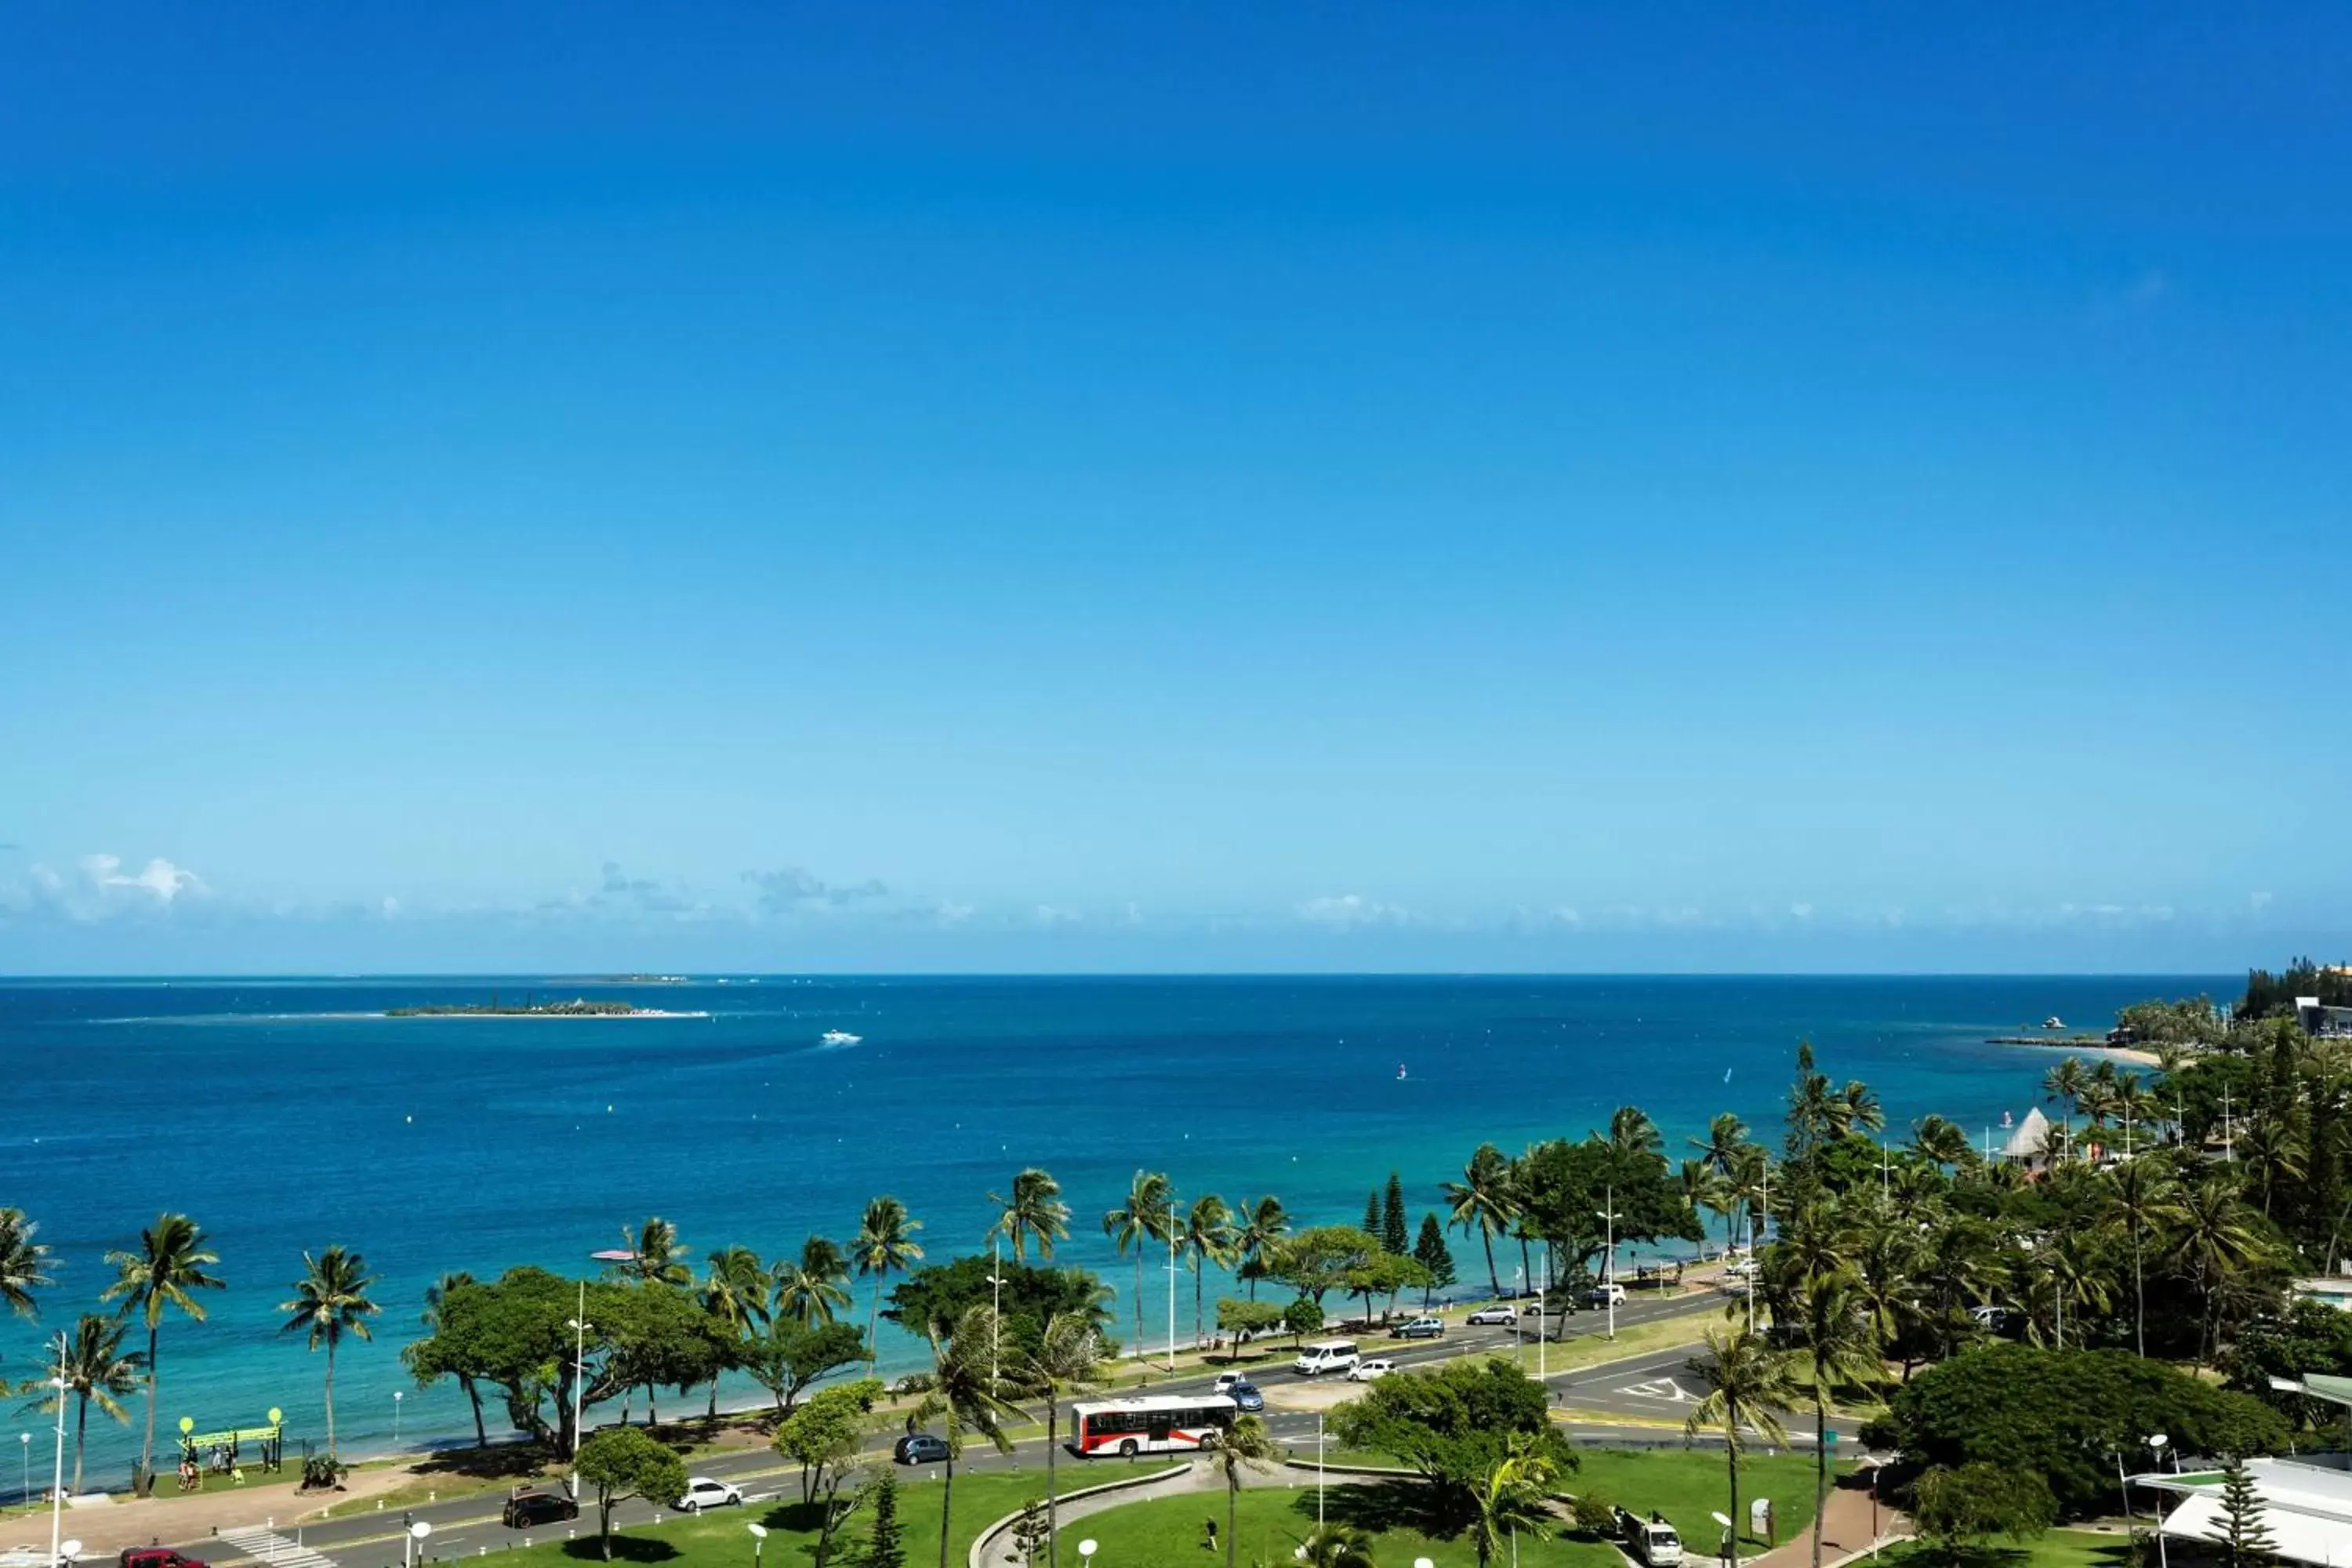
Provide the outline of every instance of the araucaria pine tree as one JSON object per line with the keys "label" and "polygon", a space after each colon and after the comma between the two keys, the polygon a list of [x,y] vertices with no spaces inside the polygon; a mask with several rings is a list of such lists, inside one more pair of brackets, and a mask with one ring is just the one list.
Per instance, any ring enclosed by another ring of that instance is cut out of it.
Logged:
{"label": "araucaria pine tree", "polygon": [[1381,1237],[1381,1192],[1376,1188],[1368,1194],[1367,1205],[1361,1227],[1366,1233],[1375,1237]]}
{"label": "araucaria pine tree", "polygon": [[2231,1568],[2255,1568],[2273,1561],[2276,1550],[2253,1479],[2241,1459],[2233,1459],[2226,1466],[2220,1510],[2210,1538],[2223,1549]]}
{"label": "araucaria pine tree", "polygon": [[1403,1256],[1408,1252],[1411,1239],[1408,1230],[1400,1173],[1392,1169],[1389,1175],[1383,1197],[1380,1231],[1384,1250],[1391,1255]]}
{"label": "araucaria pine tree", "polygon": [[865,1561],[868,1568],[904,1568],[905,1556],[897,1505],[897,1484],[894,1478],[886,1470],[875,1479],[872,1502],[873,1517]]}
{"label": "araucaria pine tree", "polygon": [[1412,1252],[1413,1257],[1429,1273],[1429,1283],[1424,1289],[1424,1311],[1429,1308],[1432,1291],[1451,1287],[1457,1279],[1456,1269],[1436,1214],[1429,1213],[1424,1215]]}

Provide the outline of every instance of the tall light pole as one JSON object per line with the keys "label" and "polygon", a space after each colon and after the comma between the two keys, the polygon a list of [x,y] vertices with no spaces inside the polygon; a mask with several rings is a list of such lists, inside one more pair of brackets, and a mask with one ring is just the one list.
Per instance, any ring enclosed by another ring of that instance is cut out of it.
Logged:
{"label": "tall light pole", "polygon": [[994,1387],[999,1380],[999,1354],[1001,1336],[1001,1291],[1003,1281],[1001,1276],[1001,1235],[992,1232],[992,1270],[989,1279],[992,1289],[992,1310],[991,1387]]}
{"label": "tall light pole", "polygon": [[58,1373],[49,1382],[56,1393],[55,1455],[52,1496],[52,1532],[50,1563],[55,1568],[60,1560],[61,1518],[64,1500],[63,1476],[63,1459],[66,1432],[65,1408],[68,1385],[66,1376],[67,1338],[61,1331],[58,1339]]}
{"label": "tall light pole", "polygon": [[1176,1202],[1171,1194],[1168,1211],[1170,1255],[1168,1266],[1168,1284],[1167,1354],[1169,1370],[1172,1373],[1175,1369],[1176,1286],[1177,1282],[1180,1231]]}
{"label": "tall light pole", "polygon": [[571,1455],[573,1473],[570,1479],[572,1496],[576,1499],[580,1496],[576,1468],[582,1436],[581,1426],[583,1386],[586,1375],[584,1362],[584,1333],[591,1325],[585,1318],[584,1300],[585,1283],[583,1279],[578,1285],[578,1304],[576,1315],[569,1324],[575,1331],[575,1355],[573,1366],[572,1415]]}
{"label": "tall light pole", "polygon": [[396,1449],[400,1443],[402,1403],[404,1396],[404,1391],[394,1390],[393,1394],[394,1404],[394,1445]]}
{"label": "tall light pole", "polygon": [[[2156,1506],[2154,1514],[2155,1529],[2158,1542],[2160,1568],[2168,1568],[2168,1557],[2164,1529],[2164,1512],[2160,1500]],[[2166,1433],[2156,1433],[2147,1438],[2147,1445],[2155,1454],[2158,1471],[2162,1469],[2163,1451],[2168,1440]]]}
{"label": "tall light pole", "polygon": [[1603,1293],[1608,1311],[1608,1340],[1614,1341],[1614,1311],[1618,1287],[1614,1277],[1613,1237],[1613,1184],[1604,1186],[1604,1200],[1607,1206],[1597,1215],[1604,1219],[1606,1229],[1606,1256]]}
{"label": "tall light pole", "polygon": [[29,1448],[32,1434],[27,1430],[20,1433],[20,1446],[23,1460],[22,1497],[28,1510],[31,1501],[29,1477]]}

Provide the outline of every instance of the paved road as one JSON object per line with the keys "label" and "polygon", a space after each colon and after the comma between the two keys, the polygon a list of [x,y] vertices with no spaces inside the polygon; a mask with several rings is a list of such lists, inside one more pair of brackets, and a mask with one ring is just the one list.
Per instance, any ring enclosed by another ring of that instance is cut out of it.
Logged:
{"label": "paved road", "polygon": [[[1616,1414],[1653,1421],[1682,1422],[1704,1394],[1703,1384],[1686,1367],[1695,1347],[1684,1346],[1648,1353],[1629,1361],[1594,1368],[1550,1380],[1555,1402],[1580,1413]],[[1780,1413],[1790,1437],[1810,1444],[1816,1429],[1811,1410]],[[1850,1417],[1832,1415],[1827,1425],[1842,1442],[1853,1443],[1861,1423]]]}
{"label": "paved road", "polygon": [[[403,1510],[369,1511],[296,1528],[245,1530],[176,1545],[189,1554],[220,1563],[247,1557],[282,1568],[385,1568],[402,1562],[398,1532],[405,1517],[429,1521],[434,1527],[425,1550],[434,1559],[451,1559],[593,1528],[593,1507],[580,1523],[512,1531],[497,1522],[501,1496],[493,1493]],[[1674,1416],[1671,1407],[1617,1389],[1648,1381],[1651,1364],[1679,1366],[1691,1353],[1688,1346],[1643,1358],[1630,1367],[1550,1375],[1556,1396],[1580,1408],[1655,1416]],[[730,1481],[746,1491],[746,1521],[761,1517],[760,1503],[781,1496],[798,1500],[798,1471],[764,1447],[700,1457],[691,1471]],[[1532,1340],[1533,1327],[1472,1329],[1456,1321],[1441,1340],[1403,1342],[1371,1335],[1359,1337],[1367,1351],[1414,1366]],[[1679,1298],[1640,1298],[1618,1309],[1620,1330],[1666,1318],[1700,1317],[1721,1310],[1722,1297],[1696,1289]],[[1009,1457],[974,1445],[958,1468],[980,1471],[1043,1467],[1043,1439],[1018,1442]],[[1265,1415],[1273,1435],[1304,1453],[1312,1453],[1318,1428],[1316,1415],[1270,1407]],[[1599,1334],[1607,1328],[1604,1312],[1573,1314],[1552,1331],[1569,1341]],[[1251,1374],[1276,1400],[1281,1387],[1307,1382],[1278,1361]],[[1150,1393],[1205,1392],[1213,1376],[1200,1373],[1152,1384]],[[1656,1430],[1579,1422],[1579,1435],[1655,1438]],[[654,1521],[658,1512],[638,1501],[617,1510],[616,1523],[635,1525]],[[939,1467],[924,1467],[906,1478],[914,1484],[936,1478]],[[1116,1459],[1070,1462],[1105,1472],[1121,1464]]]}

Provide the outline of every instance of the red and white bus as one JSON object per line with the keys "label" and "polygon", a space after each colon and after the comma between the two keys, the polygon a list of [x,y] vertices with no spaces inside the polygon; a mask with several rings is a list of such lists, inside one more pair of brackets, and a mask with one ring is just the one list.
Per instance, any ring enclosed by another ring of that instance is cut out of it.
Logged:
{"label": "red and white bus", "polygon": [[1213,1446],[1234,1423],[1237,1405],[1223,1394],[1141,1396],[1110,1401],[1076,1403],[1069,1407],[1073,1431],[1067,1447],[1080,1457],[1197,1450]]}

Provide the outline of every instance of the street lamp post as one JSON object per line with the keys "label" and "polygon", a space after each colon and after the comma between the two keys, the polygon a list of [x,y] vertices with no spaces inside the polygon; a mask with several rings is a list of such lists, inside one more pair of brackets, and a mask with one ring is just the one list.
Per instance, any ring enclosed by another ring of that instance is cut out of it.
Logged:
{"label": "street lamp post", "polygon": [[394,1390],[393,1394],[394,1404],[394,1445],[396,1449],[400,1443],[402,1403],[404,1396],[404,1391]]}
{"label": "street lamp post", "polygon": [[66,1428],[65,1414],[68,1383],[65,1373],[67,1349],[66,1336],[61,1332],[58,1340],[58,1375],[48,1380],[56,1394],[55,1453],[52,1495],[52,1533],[50,1561],[53,1568],[60,1562],[62,1506],[64,1501],[63,1460]]}
{"label": "street lamp post", "polygon": [[28,1510],[31,1502],[29,1478],[29,1448],[32,1434],[27,1430],[20,1433],[20,1448],[22,1452],[23,1465],[22,1497]]}
{"label": "street lamp post", "polygon": [[577,1474],[577,1461],[582,1437],[581,1426],[583,1386],[586,1375],[584,1362],[584,1333],[591,1325],[585,1318],[584,1302],[585,1279],[579,1282],[577,1315],[568,1323],[575,1331],[575,1355],[573,1366],[572,1411],[571,1454],[573,1474],[569,1478],[572,1494],[576,1500],[580,1495]]}
{"label": "street lamp post", "polygon": [[[2168,1568],[2168,1553],[2164,1529],[2165,1520],[2163,1506],[2159,1500],[2154,1510],[2155,1531],[2159,1547],[2159,1568]],[[2155,1454],[2158,1471],[2162,1469],[2163,1453],[2168,1440],[2168,1435],[2160,1432],[2149,1436],[2147,1440],[2147,1446]]]}
{"label": "street lamp post", "polygon": [[760,1568],[762,1557],[765,1539],[769,1533],[768,1527],[757,1522],[751,1522],[746,1525],[748,1531],[754,1540],[754,1568]]}
{"label": "street lamp post", "polygon": [[1167,1267],[1168,1274],[1167,1354],[1169,1370],[1173,1373],[1176,1365],[1175,1355],[1176,1289],[1179,1268],[1180,1229],[1176,1205],[1171,1195],[1169,1210],[1169,1230],[1170,1259]]}
{"label": "street lamp post", "polygon": [[1613,1206],[1613,1184],[1604,1186],[1605,1209],[1598,1212],[1598,1216],[1604,1218],[1606,1228],[1606,1245],[1603,1293],[1608,1311],[1608,1340],[1614,1341],[1614,1321],[1617,1289],[1614,1273],[1613,1230],[1615,1215]]}
{"label": "street lamp post", "polygon": [[994,1387],[999,1380],[999,1354],[1001,1336],[1001,1293],[1003,1282],[1001,1266],[1001,1236],[992,1233],[992,1270],[989,1279],[992,1289],[992,1306],[991,1387]]}

